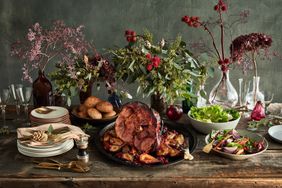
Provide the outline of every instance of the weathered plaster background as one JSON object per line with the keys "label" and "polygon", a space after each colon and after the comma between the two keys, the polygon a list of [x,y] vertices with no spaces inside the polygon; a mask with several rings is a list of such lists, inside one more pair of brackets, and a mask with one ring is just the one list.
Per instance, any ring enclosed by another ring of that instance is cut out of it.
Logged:
{"label": "weathered plaster background", "polygon": [[[8,84],[21,82],[21,62],[9,55],[10,42],[23,37],[29,26],[36,22],[45,25],[56,19],[62,19],[68,24],[78,25],[83,24],[86,28],[86,37],[94,41],[98,51],[116,46],[123,46],[125,42],[123,35],[125,29],[130,28],[142,33],[143,28],[147,28],[154,33],[156,39],[167,38],[173,38],[178,34],[182,35],[186,42],[196,41],[202,37],[207,37],[206,33],[199,30],[186,27],[180,20],[183,15],[196,15],[200,16],[204,19],[216,15],[212,8],[217,0],[108,0],[0,0],[0,88],[7,87]],[[282,48],[281,42],[282,20],[282,0],[232,0],[229,14],[238,14],[241,10],[248,9],[251,13],[247,24],[241,25],[233,28],[234,36],[254,32],[263,32],[272,35],[274,43],[272,49],[280,52]],[[259,72],[261,79],[260,89],[268,93],[275,93],[274,100],[278,102],[282,102],[282,79],[281,75],[282,69],[281,62],[278,58],[274,58],[271,62],[267,60],[258,62]],[[230,75],[233,85],[238,89],[238,78],[242,76],[241,71],[237,70],[232,70]],[[217,73],[214,78],[209,80],[206,86],[207,93],[219,78]],[[94,91],[99,97],[105,97],[105,89],[100,91]],[[129,86],[130,91],[134,91],[135,86]],[[47,72],[53,68],[50,63]],[[219,32],[216,28],[213,32]],[[227,20],[232,19],[229,16]],[[229,40],[226,46],[229,46]]]}

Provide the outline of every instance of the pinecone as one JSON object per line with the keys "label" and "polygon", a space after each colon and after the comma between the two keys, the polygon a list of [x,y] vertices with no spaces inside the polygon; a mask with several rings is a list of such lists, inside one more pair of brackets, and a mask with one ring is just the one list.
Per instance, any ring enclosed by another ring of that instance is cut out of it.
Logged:
{"label": "pinecone", "polygon": [[34,132],[32,136],[32,140],[34,141],[41,142],[46,142],[48,139],[48,135],[43,131],[39,130],[39,131]]}

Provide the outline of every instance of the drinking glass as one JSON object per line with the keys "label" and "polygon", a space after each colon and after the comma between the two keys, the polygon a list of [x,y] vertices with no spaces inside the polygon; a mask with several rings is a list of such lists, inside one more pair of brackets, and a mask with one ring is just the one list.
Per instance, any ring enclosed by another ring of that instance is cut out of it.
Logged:
{"label": "drinking glass", "polygon": [[24,110],[26,118],[26,122],[25,125],[29,126],[30,125],[29,118],[28,107],[31,99],[32,93],[32,87],[20,87],[16,89],[16,93],[19,99],[20,103],[24,106]]}
{"label": "drinking glass", "polygon": [[3,127],[6,128],[6,106],[9,99],[9,89],[4,89],[1,91],[0,100],[0,105],[2,113]]}
{"label": "drinking glass", "polygon": [[10,95],[15,104],[16,108],[16,113],[17,117],[16,117],[15,121],[20,121],[20,110],[21,108],[19,99],[16,93],[16,89],[18,88],[22,88],[24,86],[21,84],[16,84],[18,85],[11,84],[10,86],[9,84]]}

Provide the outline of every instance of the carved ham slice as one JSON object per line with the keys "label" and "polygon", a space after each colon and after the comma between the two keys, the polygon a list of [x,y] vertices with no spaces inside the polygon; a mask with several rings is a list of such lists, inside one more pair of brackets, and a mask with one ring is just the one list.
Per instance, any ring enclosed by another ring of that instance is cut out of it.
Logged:
{"label": "carved ham slice", "polygon": [[135,146],[138,151],[147,153],[153,149],[156,143],[159,129],[158,123],[156,118],[150,108],[146,105],[142,103],[138,102],[134,102],[128,104],[123,107],[116,121],[115,128],[116,133],[119,138],[130,145]]}

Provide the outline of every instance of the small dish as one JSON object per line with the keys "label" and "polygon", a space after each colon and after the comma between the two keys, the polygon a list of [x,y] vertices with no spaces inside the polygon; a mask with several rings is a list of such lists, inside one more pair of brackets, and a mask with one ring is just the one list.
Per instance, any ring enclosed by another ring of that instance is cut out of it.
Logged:
{"label": "small dish", "polygon": [[50,112],[46,114],[38,113],[36,109],[32,110],[30,114],[31,117],[39,119],[54,119],[63,117],[69,114],[68,110],[66,108],[55,106],[47,106],[45,107],[51,110]]}
{"label": "small dish", "polygon": [[282,143],[282,125],[275,125],[277,126],[273,126],[268,129],[268,133],[272,139],[276,141],[277,142]]}
{"label": "small dish", "polygon": [[[254,141],[259,141],[263,140],[264,149],[256,153],[250,154],[245,154],[241,155],[231,154],[225,152],[219,151],[213,148],[212,151],[221,156],[227,158],[234,160],[245,160],[259,155],[266,151],[268,147],[268,143],[264,137],[259,134],[255,133],[251,133],[247,131],[243,130],[237,130],[241,136],[248,137],[251,139],[256,140]],[[205,143],[208,144],[209,142],[210,134],[208,134],[205,138]]]}

